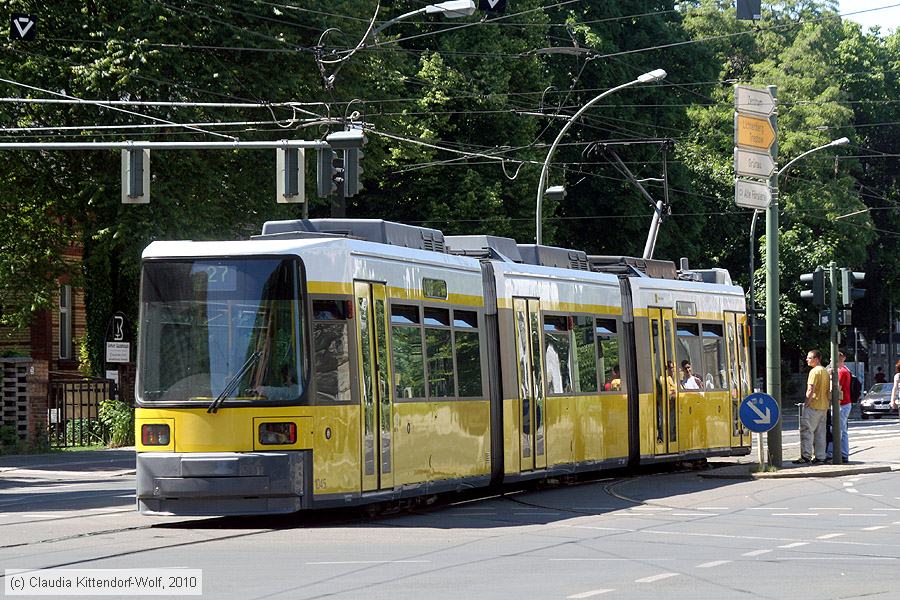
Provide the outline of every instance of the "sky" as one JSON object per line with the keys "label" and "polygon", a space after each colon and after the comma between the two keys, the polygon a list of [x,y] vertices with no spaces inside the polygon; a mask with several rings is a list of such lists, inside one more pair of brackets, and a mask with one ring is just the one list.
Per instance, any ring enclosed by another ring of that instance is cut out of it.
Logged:
{"label": "sky", "polygon": [[[884,34],[894,31],[900,26],[900,0],[840,0],[840,12],[845,18],[861,24],[865,30],[874,25],[880,25]],[[846,16],[846,13],[878,8],[890,6],[891,7]]]}

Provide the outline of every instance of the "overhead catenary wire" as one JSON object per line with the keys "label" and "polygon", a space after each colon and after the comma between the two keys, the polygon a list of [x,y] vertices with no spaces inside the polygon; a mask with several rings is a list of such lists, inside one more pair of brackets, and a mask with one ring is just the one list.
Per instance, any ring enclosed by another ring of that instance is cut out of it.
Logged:
{"label": "overhead catenary wire", "polygon": [[[97,104],[97,106],[111,110],[116,111],[167,124],[176,127],[182,127],[202,133],[219,137],[223,137],[234,140],[233,136],[226,135],[190,126],[184,126],[169,120],[144,114],[114,106],[101,104]],[[0,82],[21,87],[42,93],[54,95],[74,100],[79,100],[78,98],[62,92],[56,92],[27,84],[4,78],[0,78]]]}

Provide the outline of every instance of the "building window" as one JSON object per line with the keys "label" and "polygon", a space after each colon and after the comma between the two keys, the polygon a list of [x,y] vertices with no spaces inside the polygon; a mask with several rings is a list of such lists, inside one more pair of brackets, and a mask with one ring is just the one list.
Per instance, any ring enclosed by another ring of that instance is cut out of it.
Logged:
{"label": "building window", "polygon": [[62,285],[59,289],[59,359],[68,360],[72,360],[72,289],[70,285]]}

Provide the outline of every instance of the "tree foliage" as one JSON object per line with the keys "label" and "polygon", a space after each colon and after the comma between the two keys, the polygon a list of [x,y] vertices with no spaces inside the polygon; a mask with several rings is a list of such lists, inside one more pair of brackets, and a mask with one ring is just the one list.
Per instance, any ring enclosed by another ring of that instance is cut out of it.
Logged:
{"label": "tree foliage", "polygon": [[[598,0],[552,4],[531,0],[510,1],[506,16],[448,20],[420,14],[367,36],[378,3],[374,0],[306,0],[302,2],[175,0],[61,0],[44,9],[26,0],[0,1],[7,12],[39,13],[39,36],[35,42],[2,42],[3,96],[177,102],[194,104],[111,108],[90,104],[1,103],[0,114],[6,127],[70,127],[66,130],[6,132],[5,141],[225,140],[319,139],[351,118],[366,125],[364,193],[346,201],[347,216],[391,219],[441,228],[447,234],[484,232],[532,242],[538,177],[550,143],[574,112],[600,93],[658,67],[670,73],[662,84],[633,86],[603,99],[568,132],[551,163],[549,184],[565,184],[568,194],[560,204],[544,200],[544,242],[601,254],[642,254],[654,208],[611,159],[613,150],[656,201],[666,194],[658,179],[667,173],[670,211],[662,223],[654,256],[729,268],[737,281],[748,283],[749,212],[733,204],[733,84],[776,85],[778,90],[779,163],[840,136],[850,137],[852,146],[808,157],[781,177],[781,255],[785,342],[790,346],[808,344],[815,314],[797,301],[798,275],[830,260],[870,273],[869,293],[855,316],[871,337],[879,330],[899,280],[896,157],[900,139],[893,115],[899,89],[900,35],[882,36],[841,19],[832,0],[790,0],[769,6],[758,24],[737,21],[732,1]],[[140,251],[154,239],[244,238],[258,231],[265,220],[300,217],[300,206],[274,204],[274,151],[161,151],[152,153],[151,205],[121,205],[119,154],[109,151],[5,151],[0,184],[3,235],[0,239],[0,324],[24,326],[35,309],[49,305],[59,276],[70,269],[61,254],[73,242],[85,248],[84,272],[74,273],[85,286],[94,364],[99,364],[99,342],[110,314],[118,309],[136,316]],[[419,0],[382,2],[375,25],[424,6]],[[328,216],[332,200],[313,197],[314,161],[306,157],[310,217]],[[105,129],[98,126],[149,125],[151,116],[174,124],[159,128]],[[262,108],[214,107],[200,102],[262,103]]]}

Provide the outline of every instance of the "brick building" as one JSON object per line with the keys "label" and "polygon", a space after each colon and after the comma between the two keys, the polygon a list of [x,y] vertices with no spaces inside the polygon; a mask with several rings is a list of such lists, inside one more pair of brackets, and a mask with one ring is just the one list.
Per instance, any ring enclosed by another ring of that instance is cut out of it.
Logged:
{"label": "brick building", "polygon": [[[0,416],[0,425],[14,427],[20,439],[36,442],[38,436],[46,434],[48,426],[49,383],[51,378],[68,375],[78,376],[78,351],[86,332],[86,315],[83,290],[75,285],[70,275],[60,277],[58,289],[51,308],[34,313],[30,326],[19,329],[0,328],[0,368],[2,372],[2,412]],[[82,259],[81,247],[72,246],[65,251],[65,258],[72,266],[72,272],[78,272]]]}

